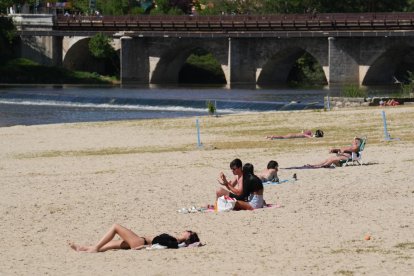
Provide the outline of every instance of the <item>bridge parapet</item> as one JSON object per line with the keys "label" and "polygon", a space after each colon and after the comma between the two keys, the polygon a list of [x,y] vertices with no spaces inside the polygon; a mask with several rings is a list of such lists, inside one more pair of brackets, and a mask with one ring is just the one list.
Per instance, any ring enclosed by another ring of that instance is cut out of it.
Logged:
{"label": "bridge parapet", "polygon": [[128,16],[76,16],[72,17],[58,16],[55,25],[55,30],[86,30],[127,31],[168,31],[175,32],[179,31],[216,32],[264,32],[287,31],[342,31],[365,30],[369,31],[382,30],[414,30],[414,13],[330,13],[328,14],[287,14],[265,15],[234,15],[212,16],[150,16],[146,15]]}
{"label": "bridge parapet", "polygon": [[9,17],[11,17],[18,31],[50,31],[53,29],[54,23],[54,16],[50,14],[10,14]]}

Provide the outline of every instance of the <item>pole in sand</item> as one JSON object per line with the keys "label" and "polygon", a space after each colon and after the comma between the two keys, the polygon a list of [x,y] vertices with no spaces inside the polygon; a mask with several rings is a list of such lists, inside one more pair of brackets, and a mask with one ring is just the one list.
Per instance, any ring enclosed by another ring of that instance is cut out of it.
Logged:
{"label": "pole in sand", "polygon": [[330,111],[330,98],[328,94],[327,99],[327,110]]}
{"label": "pole in sand", "polygon": [[387,129],[387,124],[386,120],[385,113],[386,112],[382,111],[382,116],[384,128],[384,139],[385,141],[400,140],[400,138],[391,138],[391,137]]}
{"label": "pole in sand", "polygon": [[197,146],[200,147],[201,147],[200,135],[200,131],[199,120],[197,117],[196,121],[197,137]]}
{"label": "pole in sand", "polygon": [[385,113],[383,110],[382,112],[383,125],[384,131],[384,140],[389,141],[391,140],[391,138],[389,134],[387,129],[387,125]]}

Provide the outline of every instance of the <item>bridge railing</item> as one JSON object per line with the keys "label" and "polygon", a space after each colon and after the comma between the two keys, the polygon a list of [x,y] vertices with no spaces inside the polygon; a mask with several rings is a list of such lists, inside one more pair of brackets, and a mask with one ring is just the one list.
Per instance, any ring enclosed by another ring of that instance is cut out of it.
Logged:
{"label": "bridge railing", "polygon": [[319,14],[285,14],[263,15],[233,15],[211,16],[175,16],[159,15],[153,16],[149,15],[125,16],[59,16],[55,18],[55,30],[85,30],[85,29],[97,31],[101,30],[112,31],[184,31],[207,32],[227,32],[250,31],[296,31],[329,30],[383,30],[410,29],[414,29],[414,13],[332,13],[326,14],[323,13]]}

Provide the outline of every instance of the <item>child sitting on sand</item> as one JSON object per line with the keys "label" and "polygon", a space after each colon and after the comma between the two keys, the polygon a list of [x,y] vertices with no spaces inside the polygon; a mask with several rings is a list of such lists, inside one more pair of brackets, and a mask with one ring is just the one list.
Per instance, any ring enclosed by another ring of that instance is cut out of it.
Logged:
{"label": "child sitting on sand", "polygon": [[279,182],[279,179],[277,175],[278,169],[278,162],[272,160],[268,162],[267,167],[267,168],[260,173],[256,175],[261,179],[262,182],[272,181],[270,182]]}

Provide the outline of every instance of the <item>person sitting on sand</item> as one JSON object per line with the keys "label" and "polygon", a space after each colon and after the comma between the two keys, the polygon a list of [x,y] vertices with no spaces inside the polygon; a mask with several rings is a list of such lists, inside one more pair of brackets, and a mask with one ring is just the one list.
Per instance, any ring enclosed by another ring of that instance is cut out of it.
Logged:
{"label": "person sitting on sand", "polygon": [[272,160],[268,162],[267,166],[268,167],[261,172],[262,173],[257,174],[257,178],[258,176],[261,180],[263,182],[271,181],[272,182],[279,182],[279,179],[277,175],[278,169],[278,164],[276,161]]}
{"label": "person sitting on sand", "polygon": [[318,129],[318,131],[317,129],[313,135],[311,130],[304,130],[300,133],[291,133],[284,135],[276,135],[266,136],[266,138],[271,140],[276,139],[282,139],[301,138],[322,138],[324,135],[323,131]]}
{"label": "person sitting on sand", "polygon": [[264,188],[262,182],[254,173],[254,167],[251,163],[246,163],[243,167],[243,185],[244,193],[248,195],[247,200],[237,200],[235,205],[234,210],[252,210],[264,207],[265,202],[263,198]]}
{"label": "person sitting on sand", "polygon": [[347,160],[352,157],[351,156],[353,152],[356,153],[359,151],[359,147],[362,142],[362,138],[355,137],[353,140],[352,145],[350,146],[339,148],[334,148],[329,151],[329,153],[335,153],[336,155],[325,160],[319,163],[311,165],[311,164],[306,165],[306,167],[312,167],[316,168],[329,167],[333,165],[337,166],[341,166],[341,161],[346,160]]}
{"label": "person sitting on sand", "polygon": [[216,192],[216,197],[224,196],[228,196],[237,199],[244,200],[245,196],[243,192],[243,180],[242,161],[239,159],[234,159],[230,164],[230,168],[235,176],[233,180],[229,181],[227,179],[222,171],[219,175],[218,182],[222,185],[226,187],[226,189],[221,187]]}
{"label": "person sitting on sand", "polygon": [[[95,246],[90,246],[78,245],[71,242],[69,243],[70,247],[76,251],[81,252],[95,253],[100,252],[104,252],[108,250],[129,249],[139,250],[143,248],[147,245],[158,244],[172,248],[178,248],[178,245],[183,242],[187,245],[200,241],[197,233],[189,230],[182,232],[179,236],[175,237],[166,234],[162,234],[155,237],[151,236],[139,236],[130,230],[118,224],[114,224]],[[113,239],[117,233],[121,239],[117,240]]]}

